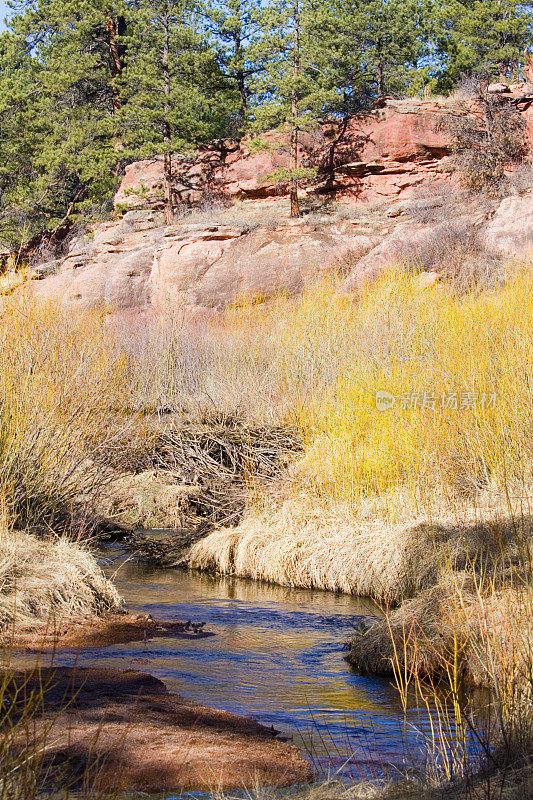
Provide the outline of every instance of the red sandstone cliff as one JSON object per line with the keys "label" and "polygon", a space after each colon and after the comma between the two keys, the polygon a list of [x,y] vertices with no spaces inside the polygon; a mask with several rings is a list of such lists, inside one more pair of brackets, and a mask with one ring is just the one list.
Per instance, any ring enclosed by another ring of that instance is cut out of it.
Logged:
{"label": "red sandstone cliff", "polygon": [[[412,188],[426,184],[438,187],[459,182],[450,169],[449,155],[451,150],[450,119],[465,112],[458,103],[413,100],[389,101],[373,112],[334,123],[323,123],[313,132],[302,136],[301,161],[317,169],[317,178],[303,193],[329,194],[346,202],[367,202],[391,200],[408,194]],[[248,138],[239,143],[226,140],[197,151],[194,158],[174,157],[175,196],[178,203],[188,206],[212,200],[259,199],[284,196],[288,186],[272,181],[272,174],[290,165],[287,141],[281,134],[270,132],[254,139]],[[145,208],[162,208],[164,200],[162,159],[153,159],[129,165],[114,202],[118,209]],[[530,137],[533,142],[533,108],[523,109]]]}
{"label": "red sandstone cliff", "polygon": [[[324,123],[302,138],[301,162],[316,166],[316,179],[302,190],[302,200],[316,209],[299,220],[289,220],[286,186],[273,181],[272,173],[288,164],[288,149],[281,134],[267,133],[258,140],[220,141],[188,158],[173,157],[175,198],[183,214],[172,227],[164,224],[163,162],[157,158],[129,165],[115,200],[117,219],[95,227],[73,242],[57,273],[31,283],[34,296],[59,299],[79,308],[104,304],[123,315],[179,309],[210,315],[245,296],[263,300],[280,291],[293,294],[328,270],[346,275],[346,289],[353,289],[384,266],[407,255],[416,262],[418,250],[432,236],[435,241],[446,238],[455,224],[463,238],[473,231],[496,255],[530,257],[533,240],[533,195],[508,197],[498,207],[478,208],[475,202],[450,204],[448,199],[460,182],[450,168],[451,137],[449,120],[462,111],[457,104],[413,101],[388,101],[370,114],[336,123]],[[524,104],[528,135],[533,141],[533,112]],[[421,263],[422,268],[439,270],[442,266],[436,256]],[[333,214],[325,201],[330,198],[340,203]],[[442,208],[440,219],[431,209]],[[196,216],[187,213],[197,206]],[[47,273],[44,267],[35,276]]]}

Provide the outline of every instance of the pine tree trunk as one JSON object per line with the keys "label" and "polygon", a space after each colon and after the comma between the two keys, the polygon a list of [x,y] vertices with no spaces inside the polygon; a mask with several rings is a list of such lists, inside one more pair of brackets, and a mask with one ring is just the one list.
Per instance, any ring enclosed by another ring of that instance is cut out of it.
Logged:
{"label": "pine tree trunk", "polygon": [[165,197],[165,216],[167,225],[172,225],[174,218],[174,209],[172,183],[172,157],[170,153],[164,153],[164,175]]}
{"label": "pine tree trunk", "polygon": [[240,3],[236,11],[239,21],[233,32],[234,58],[234,62],[236,65],[235,78],[240,99],[240,105],[237,114],[238,134],[244,134],[246,121],[248,101],[246,87],[246,78],[244,64],[242,37],[243,38],[241,19],[242,21]]}
{"label": "pine tree trunk", "polygon": [[174,210],[172,178],[171,133],[171,128],[169,120],[170,100],[170,80],[169,57],[170,33],[170,21],[167,14],[163,19],[164,34],[162,59],[164,90],[164,141],[165,145],[164,160],[165,211],[166,222],[169,225],[173,223],[174,215]]}
{"label": "pine tree trunk", "polygon": [[[123,67],[118,48],[116,39],[117,35],[117,21],[110,6],[105,9],[105,22],[109,55],[111,79],[111,97],[113,117],[117,117],[122,107],[122,103],[116,81],[121,76]],[[115,126],[114,139],[115,139],[114,146],[115,151],[123,150],[123,144],[117,126]]]}
{"label": "pine tree trunk", "polygon": [[384,77],[383,67],[382,54],[382,40],[378,39],[376,43],[377,57],[376,55],[375,73],[377,96],[382,98],[385,94]]}
{"label": "pine tree trunk", "polygon": [[246,83],[244,69],[239,69],[236,73],[237,88],[240,96],[240,105],[238,113],[238,123],[239,133],[244,134],[247,114],[247,102]]}
{"label": "pine tree trunk", "polygon": [[298,197],[298,180],[296,176],[296,172],[298,168],[298,84],[300,64],[300,30],[299,7],[299,0],[294,0],[294,40],[293,63],[293,76],[291,98],[291,129],[290,152],[290,169],[292,173],[290,185],[290,217],[299,217],[300,213]]}

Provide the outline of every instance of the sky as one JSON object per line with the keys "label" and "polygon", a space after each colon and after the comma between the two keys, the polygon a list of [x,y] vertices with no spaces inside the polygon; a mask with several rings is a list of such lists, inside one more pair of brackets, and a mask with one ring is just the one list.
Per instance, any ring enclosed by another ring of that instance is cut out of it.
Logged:
{"label": "sky", "polygon": [[4,27],[3,20],[6,15],[7,11],[7,6],[4,0],[0,0],[0,29],[1,31]]}

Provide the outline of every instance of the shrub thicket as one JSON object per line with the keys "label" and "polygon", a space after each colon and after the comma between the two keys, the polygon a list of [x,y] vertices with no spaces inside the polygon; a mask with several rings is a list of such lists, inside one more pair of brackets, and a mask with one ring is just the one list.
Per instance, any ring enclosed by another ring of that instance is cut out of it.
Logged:
{"label": "shrub thicket", "polygon": [[466,186],[475,192],[484,191],[495,194],[501,191],[506,183],[506,170],[525,161],[528,151],[528,146],[525,134],[526,123],[523,117],[504,95],[492,94],[482,91],[474,102],[473,107],[465,108],[464,113],[454,118],[452,124],[453,146],[452,150],[455,167],[459,171]]}

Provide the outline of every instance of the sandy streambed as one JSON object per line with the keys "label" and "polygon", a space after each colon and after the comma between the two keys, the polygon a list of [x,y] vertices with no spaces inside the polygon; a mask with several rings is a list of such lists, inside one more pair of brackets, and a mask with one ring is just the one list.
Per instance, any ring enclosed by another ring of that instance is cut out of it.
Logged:
{"label": "sandy streambed", "polygon": [[311,778],[311,768],[295,748],[276,738],[275,732],[250,719],[205,706],[168,691],[161,680],[137,671],[100,668],[91,669],[59,667],[17,673],[13,680],[19,691],[42,698],[32,720],[31,726],[18,741],[19,746],[32,753],[44,742],[43,766],[46,773],[53,776],[55,770],[61,770],[64,784],[76,787],[89,779],[95,789],[161,792],[171,789],[219,789],[258,785],[284,786]]}

